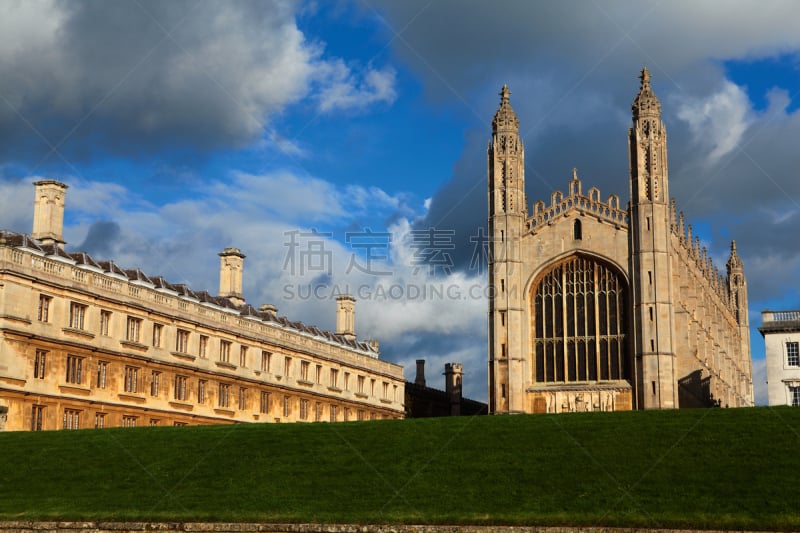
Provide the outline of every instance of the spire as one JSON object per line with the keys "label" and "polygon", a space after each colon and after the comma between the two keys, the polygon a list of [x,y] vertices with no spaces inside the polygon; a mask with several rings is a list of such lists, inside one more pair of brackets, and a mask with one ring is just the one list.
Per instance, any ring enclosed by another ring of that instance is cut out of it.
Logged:
{"label": "spire", "polygon": [[640,118],[660,118],[661,110],[660,102],[653,92],[650,83],[650,73],[645,66],[640,75],[641,84],[640,89],[632,104],[633,120],[636,121]]}
{"label": "spire", "polygon": [[509,97],[511,93],[507,85],[504,84],[499,94],[501,98],[500,106],[494,117],[492,124],[493,131],[504,130],[518,130],[519,122],[517,117],[510,103],[510,99]]}
{"label": "spire", "polygon": [[738,255],[735,240],[731,242],[731,252],[730,257],[727,263],[727,267],[729,272],[734,268],[743,269],[743,263]]}

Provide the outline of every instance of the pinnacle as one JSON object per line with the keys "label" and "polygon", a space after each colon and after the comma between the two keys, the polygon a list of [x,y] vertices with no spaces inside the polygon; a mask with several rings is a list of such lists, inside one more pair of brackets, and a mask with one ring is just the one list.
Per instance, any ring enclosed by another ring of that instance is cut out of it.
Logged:
{"label": "pinnacle", "polygon": [[507,128],[518,129],[518,120],[514,111],[510,103],[510,97],[511,92],[506,84],[504,84],[499,95],[501,96],[501,100],[499,108],[495,115],[493,122],[493,129],[496,130],[499,128],[503,129]]}
{"label": "pinnacle", "polygon": [[641,72],[640,77],[641,82],[640,89],[632,104],[633,117],[635,121],[641,116],[660,116],[661,109],[659,100],[653,92],[650,83],[651,76],[648,69],[644,67]]}
{"label": "pinnacle", "polygon": [[641,88],[644,89],[645,87],[649,88],[650,86],[650,74],[647,68],[648,67],[643,67],[643,68],[640,75],[641,84]]}
{"label": "pinnacle", "polygon": [[501,96],[501,106],[510,104],[510,99],[509,97],[511,93],[507,85],[508,84],[504,84],[501,89],[501,93],[497,93]]}

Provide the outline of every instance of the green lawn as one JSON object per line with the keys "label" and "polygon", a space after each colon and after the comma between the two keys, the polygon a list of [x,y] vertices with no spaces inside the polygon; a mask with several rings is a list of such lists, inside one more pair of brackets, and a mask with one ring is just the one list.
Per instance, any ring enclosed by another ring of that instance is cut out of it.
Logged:
{"label": "green lawn", "polygon": [[110,519],[373,523],[453,523],[779,529],[800,529],[800,501],[796,482],[800,472],[800,408],[750,408],[626,413],[517,416],[316,424],[276,424],[200,427],[120,429],[0,434],[0,519]]}

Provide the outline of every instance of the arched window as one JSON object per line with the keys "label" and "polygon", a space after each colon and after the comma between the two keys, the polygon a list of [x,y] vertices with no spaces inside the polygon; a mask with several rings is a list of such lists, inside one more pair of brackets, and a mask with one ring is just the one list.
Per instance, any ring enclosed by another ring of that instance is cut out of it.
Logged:
{"label": "arched window", "polygon": [[626,335],[626,283],[622,275],[613,267],[588,256],[574,255],[559,263],[543,274],[533,286],[531,295],[533,344],[533,378],[536,383],[597,381],[627,379],[629,375],[629,359]]}
{"label": "arched window", "polygon": [[576,240],[582,240],[582,228],[581,221],[576,219],[574,222],[573,233],[573,239]]}

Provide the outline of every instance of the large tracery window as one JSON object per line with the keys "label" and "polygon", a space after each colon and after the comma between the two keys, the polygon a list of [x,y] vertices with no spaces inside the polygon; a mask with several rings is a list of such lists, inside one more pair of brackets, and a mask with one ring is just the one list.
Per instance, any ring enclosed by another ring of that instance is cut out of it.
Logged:
{"label": "large tracery window", "polygon": [[534,381],[538,383],[591,381],[627,379],[629,372],[628,352],[626,342],[626,282],[619,272],[594,258],[575,254],[547,271],[533,287],[533,305]]}

